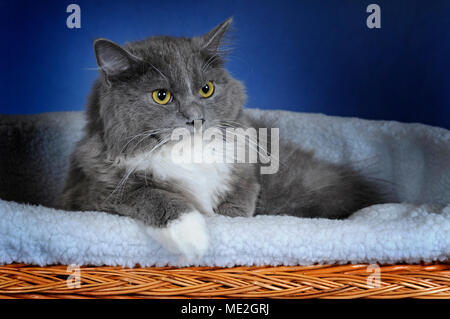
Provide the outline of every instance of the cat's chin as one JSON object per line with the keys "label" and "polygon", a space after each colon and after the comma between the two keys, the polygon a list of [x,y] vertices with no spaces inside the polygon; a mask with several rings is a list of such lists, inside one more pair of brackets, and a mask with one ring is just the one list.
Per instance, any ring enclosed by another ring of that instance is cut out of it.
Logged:
{"label": "cat's chin", "polygon": [[170,222],[166,227],[158,228],[152,227],[148,229],[148,234],[158,241],[162,246],[180,257],[179,262],[186,263],[198,262],[206,252],[209,246],[209,237],[204,216],[199,212],[195,210],[183,214],[178,218]]}

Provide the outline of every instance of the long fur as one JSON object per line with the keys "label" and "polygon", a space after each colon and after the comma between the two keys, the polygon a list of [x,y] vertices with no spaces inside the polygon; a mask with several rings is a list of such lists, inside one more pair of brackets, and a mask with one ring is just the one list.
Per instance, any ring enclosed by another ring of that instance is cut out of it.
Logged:
{"label": "long fur", "polygon": [[[280,168],[277,174],[259,175],[260,163],[202,164],[184,165],[173,163],[169,155],[172,145],[169,139],[171,130],[180,127],[191,129],[194,120],[202,120],[205,128],[216,127],[220,129],[258,127],[259,123],[251,123],[241,112],[246,100],[245,87],[224,69],[224,61],[220,51],[220,42],[232,21],[228,20],[203,36],[191,38],[155,37],[121,46],[103,38],[94,43],[98,65],[102,71],[92,90],[87,107],[87,124],[84,137],[78,144],[71,158],[71,165],[63,196],[64,208],[76,210],[99,210],[132,217],[149,226],[161,229],[168,247],[188,247],[184,255],[195,256],[205,251],[205,242],[196,243],[196,238],[207,238],[203,226],[198,229],[203,235],[182,237],[171,231],[172,227],[182,233],[192,234],[192,224],[201,225],[200,216],[215,214],[250,217],[259,214],[284,214],[305,217],[345,218],[358,209],[380,202],[381,198],[373,185],[351,168],[334,165],[315,159],[312,154],[288,145],[280,145]],[[167,89],[172,92],[173,100],[164,106],[152,101],[152,90]],[[210,98],[201,98],[198,90],[208,81],[214,82],[215,92]],[[249,140],[254,150],[261,151],[261,145]]]}

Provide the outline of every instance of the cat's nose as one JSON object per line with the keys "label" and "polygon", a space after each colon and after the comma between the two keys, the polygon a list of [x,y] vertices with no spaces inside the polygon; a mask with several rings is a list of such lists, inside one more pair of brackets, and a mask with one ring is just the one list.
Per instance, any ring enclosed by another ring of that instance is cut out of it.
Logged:
{"label": "cat's nose", "polygon": [[180,108],[180,112],[182,113],[186,120],[186,124],[190,125],[194,125],[194,121],[201,121],[202,125],[205,121],[203,113],[200,107],[196,105],[192,105],[192,106],[184,108]]}

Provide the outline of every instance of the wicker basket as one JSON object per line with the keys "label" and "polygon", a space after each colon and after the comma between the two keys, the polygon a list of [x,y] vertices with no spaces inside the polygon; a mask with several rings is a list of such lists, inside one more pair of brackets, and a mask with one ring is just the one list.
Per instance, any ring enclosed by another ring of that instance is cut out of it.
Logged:
{"label": "wicker basket", "polygon": [[330,299],[349,298],[437,298],[450,299],[450,262],[413,265],[389,265],[377,266],[364,264],[348,265],[326,265],[275,267],[235,267],[231,268],[197,267],[185,268],[155,267],[126,269],[119,267],[82,267],[76,270],[66,266],[39,267],[22,264],[11,264],[0,267],[0,298],[69,298],[73,299],[88,298],[270,298],[326,298]]}

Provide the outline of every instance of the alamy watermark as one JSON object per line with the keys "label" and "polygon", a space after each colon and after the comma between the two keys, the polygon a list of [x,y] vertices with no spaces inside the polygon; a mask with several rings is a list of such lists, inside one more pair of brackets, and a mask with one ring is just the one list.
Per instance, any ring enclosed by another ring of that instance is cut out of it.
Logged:
{"label": "alamy watermark", "polygon": [[369,264],[366,271],[371,273],[367,278],[367,279],[366,283],[369,288],[380,288],[381,286],[381,271],[379,265],[375,264]]}
{"label": "alamy watermark", "polygon": [[269,129],[265,128],[256,129],[251,127],[249,128],[231,127],[224,130],[216,127],[211,127],[204,130],[200,122],[194,121],[194,131],[184,127],[173,129],[170,139],[174,144],[171,151],[172,160],[176,163],[204,163],[208,164],[217,163],[260,163],[260,174],[275,174],[279,169],[279,128],[273,128]]}
{"label": "alamy watermark", "polygon": [[373,29],[374,28],[378,29],[381,28],[381,9],[379,5],[377,4],[371,4],[367,6],[366,11],[368,13],[372,13],[367,17],[366,22],[366,24],[369,29]]}
{"label": "alamy watermark", "polygon": [[77,4],[69,4],[66,9],[66,12],[71,14],[67,17],[66,22],[66,24],[67,28],[72,29],[76,28],[77,29],[81,28],[81,9],[79,5]]}
{"label": "alamy watermark", "polygon": [[81,279],[80,266],[79,266],[75,264],[72,264],[67,267],[67,272],[71,274],[67,277],[66,283],[67,287],[71,289],[76,288],[80,288],[81,286]]}

